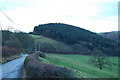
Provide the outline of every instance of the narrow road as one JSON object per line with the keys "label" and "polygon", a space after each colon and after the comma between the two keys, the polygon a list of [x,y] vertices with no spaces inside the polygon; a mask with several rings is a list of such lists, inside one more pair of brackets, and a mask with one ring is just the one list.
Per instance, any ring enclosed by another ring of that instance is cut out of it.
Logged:
{"label": "narrow road", "polygon": [[2,67],[2,76],[1,74],[0,79],[1,77],[4,78],[21,78],[21,73],[23,64],[26,56],[29,56],[26,54],[22,54],[20,58],[10,61],[4,64],[0,65],[0,70]]}

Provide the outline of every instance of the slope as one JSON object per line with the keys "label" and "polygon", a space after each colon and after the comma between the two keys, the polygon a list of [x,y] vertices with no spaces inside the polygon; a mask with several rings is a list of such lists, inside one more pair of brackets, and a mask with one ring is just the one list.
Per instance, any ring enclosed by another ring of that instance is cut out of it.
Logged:
{"label": "slope", "polygon": [[111,39],[115,41],[117,41],[120,37],[120,31],[111,31],[113,32],[109,32],[99,33],[99,35],[101,35],[106,38]]}
{"label": "slope", "polygon": [[114,63],[117,64],[117,65],[113,65],[112,68],[112,70],[108,69],[110,68],[105,68],[102,70],[98,70],[100,69],[90,64],[88,64],[88,62],[90,58],[90,56],[80,55],[71,55],[55,54],[47,54],[46,52],[46,58],[41,58],[40,56],[40,60],[41,59],[43,63],[54,64],[52,65],[63,66],[69,68],[73,70],[75,76],[79,78],[83,77],[88,78],[117,78],[118,76],[118,66],[117,66],[118,64],[118,57],[110,57],[109,60]]}
{"label": "slope", "polygon": [[42,24],[37,26],[36,25],[34,29],[33,34],[38,35],[46,36],[47,37],[53,39],[57,41],[62,42],[69,45],[73,48],[77,50],[76,54],[77,53],[85,53],[89,54],[96,48],[101,50],[105,53],[109,55],[114,56],[112,55],[117,56],[118,54],[118,47],[116,42],[109,39],[103,37],[97,34],[87,30],[71,25],[59,23],[50,23],[48,24]]}

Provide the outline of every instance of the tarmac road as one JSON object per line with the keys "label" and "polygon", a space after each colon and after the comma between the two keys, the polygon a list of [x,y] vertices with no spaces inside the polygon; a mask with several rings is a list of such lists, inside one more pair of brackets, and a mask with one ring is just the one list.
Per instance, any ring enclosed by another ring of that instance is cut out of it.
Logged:
{"label": "tarmac road", "polygon": [[[0,75],[0,78],[21,78],[22,67],[26,56],[28,56],[28,54],[21,54],[21,57],[17,59],[8,62],[0,65],[0,70],[2,71],[0,72],[2,75]],[[2,72],[2,73],[1,73]]]}

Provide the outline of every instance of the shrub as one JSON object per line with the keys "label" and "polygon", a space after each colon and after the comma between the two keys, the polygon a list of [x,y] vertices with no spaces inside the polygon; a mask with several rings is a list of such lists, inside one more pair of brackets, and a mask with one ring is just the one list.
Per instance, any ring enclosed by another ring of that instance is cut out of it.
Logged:
{"label": "shrub", "polygon": [[37,43],[37,50],[39,50],[43,52],[50,53],[74,53],[74,52],[70,46],[64,43],[55,41],[45,41],[39,40]]}
{"label": "shrub", "polygon": [[38,53],[33,53],[35,54],[32,54],[26,57],[25,61],[24,66],[26,72],[27,78],[75,78],[72,74],[71,70],[64,67],[60,67],[48,64],[43,63],[38,60]]}
{"label": "shrub", "polygon": [[41,57],[44,58],[45,58],[45,53],[38,51],[37,50],[36,54]]}
{"label": "shrub", "polygon": [[10,48],[5,46],[3,47],[2,48],[2,56],[5,57],[9,57],[10,56],[18,53],[18,50],[14,48]]}
{"label": "shrub", "polygon": [[42,46],[40,46],[40,51],[45,52],[52,53],[50,52],[55,52],[55,50],[54,45],[50,44],[52,43],[42,42],[37,43]]}

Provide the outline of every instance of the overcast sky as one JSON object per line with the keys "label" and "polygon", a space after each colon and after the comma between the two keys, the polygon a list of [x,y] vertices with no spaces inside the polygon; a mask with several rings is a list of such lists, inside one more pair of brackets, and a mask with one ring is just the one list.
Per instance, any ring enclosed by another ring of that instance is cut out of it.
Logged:
{"label": "overcast sky", "polygon": [[64,23],[74,25],[91,31],[96,32],[102,32],[117,31],[118,29],[118,0],[0,0],[0,9],[10,18],[7,18],[1,11],[0,14],[0,26],[2,26],[2,29],[6,29],[9,26],[13,27],[14,29],[18,29],[25,32],[33,31],[34,26],[36,26],[40,24],[49,23]]}

